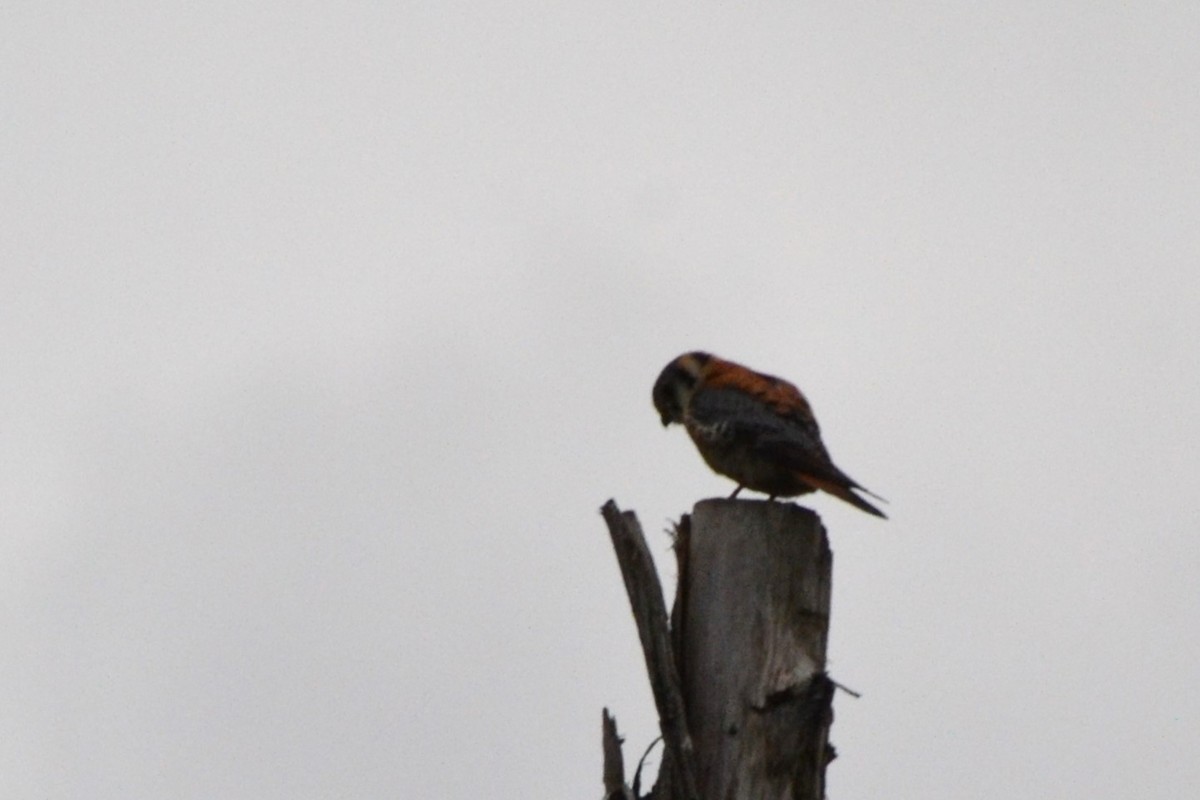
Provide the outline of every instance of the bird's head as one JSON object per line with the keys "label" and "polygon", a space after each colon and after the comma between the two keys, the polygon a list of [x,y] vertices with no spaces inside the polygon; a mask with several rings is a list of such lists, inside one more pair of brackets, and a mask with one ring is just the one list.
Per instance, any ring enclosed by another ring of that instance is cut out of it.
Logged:
{"label": "bird's head", "polygon": [[677,357],[664,368],[655,383],[652,394],[654,405],[659,414],[664,427],[673,422],[677,423],[682,422],[690,399],[699,381],[703,368],[713,357],[701,351],[694,351]]}

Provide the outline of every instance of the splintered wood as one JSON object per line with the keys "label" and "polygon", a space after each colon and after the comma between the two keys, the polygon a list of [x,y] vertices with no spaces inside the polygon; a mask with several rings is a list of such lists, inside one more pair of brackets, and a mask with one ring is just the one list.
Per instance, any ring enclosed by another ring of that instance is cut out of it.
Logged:
{"label": "splintered wood", "polygon": [[640,633],[667,751],[652,798],[821,800],[824,796],[824,772],[834,753],[828,741],[834,685],[825,674],[829,618],[832,557],[824,530],[816,514],[792,504],[756,501],[708,500],[698,503],[689,519],[686,515],[677,530],[679,579],[671,631],[667,630],[661,591],[653,566],[635,517],[629,512],[621,513],[611,501],[604,509]]}

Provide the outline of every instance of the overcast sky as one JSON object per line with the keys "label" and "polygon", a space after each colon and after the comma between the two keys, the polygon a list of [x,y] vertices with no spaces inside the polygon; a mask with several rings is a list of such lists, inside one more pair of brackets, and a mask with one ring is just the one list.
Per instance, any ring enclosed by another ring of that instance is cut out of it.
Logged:
{"label": "overcast sky", "polygon": [[600,710],[612,708],[634,759],[657,732],[641,654],[599,508],[609,496],[640,514],[668,584],[675,580],[665,528],[696,501],[733,489],[704,466],[679,428],[663,431],[649,401],[653,379],[671,357],[698,347],[792,379],[809,395],[837,463],[891,503],[884,523],[826,496],[804,499],[825,518],[835,556],[830,670],[863,698],[837,697],[831,798],[1182,798],[1200,787],[1200,498],[1200,46],[1197,4],[1037,3],[883,5],[540,3],[134,3],[19,4],[3,12],[0,93],[0,373],[0,796],[18,798],[597,798],[601,792]]}

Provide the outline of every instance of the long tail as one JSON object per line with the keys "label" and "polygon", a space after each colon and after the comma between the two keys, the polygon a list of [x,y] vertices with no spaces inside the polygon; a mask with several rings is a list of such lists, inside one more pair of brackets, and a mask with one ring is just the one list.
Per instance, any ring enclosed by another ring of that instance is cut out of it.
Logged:
{"label": "long tail", "polygon": [[881,518],[888,519],[883,512],[853,492],[855,488],[875,498],[887,502],[882,498],[851,481],[849,486],[806,473],[802,473],[803,480],[816,488],[835,496],[863,511]]}

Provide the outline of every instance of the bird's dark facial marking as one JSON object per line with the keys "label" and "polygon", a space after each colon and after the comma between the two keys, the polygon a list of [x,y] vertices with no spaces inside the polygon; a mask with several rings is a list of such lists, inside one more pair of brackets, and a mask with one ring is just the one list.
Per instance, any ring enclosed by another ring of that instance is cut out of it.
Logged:
{"label": "bird's dark facial marking", "polygon": [[690,355],[679,358],[667,365],[660,374],[653,388],[652,397],[654,405],[664,426],[674,422],[682,422],[686,403],[699,378],[694,362],[686,362]]}
{"label": "bird's dark facial marking", "polygon": [[665,370],[655,385],[653,392],[653,402],[664,426],[682,419],[682,407],[679,397],[680,386],[676,377]]}

